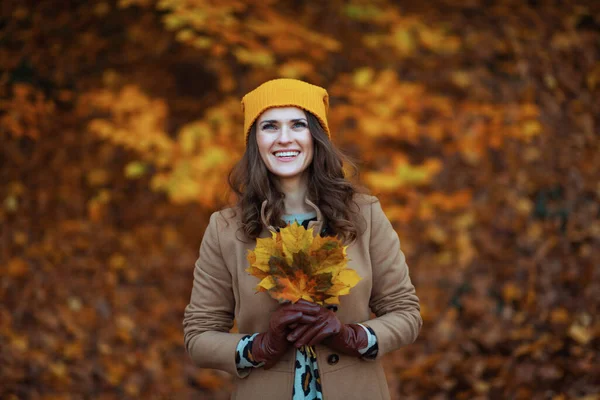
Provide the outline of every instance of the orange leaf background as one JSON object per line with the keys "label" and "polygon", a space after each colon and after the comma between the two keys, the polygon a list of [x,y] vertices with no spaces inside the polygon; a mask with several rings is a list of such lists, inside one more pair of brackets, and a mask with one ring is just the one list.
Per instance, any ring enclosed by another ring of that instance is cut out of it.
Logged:
{"label": "orange leaf background", "polygon": [[192,268],[209,215],[232,200],[226,189],[226,173],[243,151],[241,96],[269,78],[298,77],[327,88],[331,96],[329,122],[335,143],[360,162],[362,182],[377,195],[400,237],[421,302],[424,326],[418,341],[383,358],[393,400],[430,398],[591,399],[599,396],[600,224],[600,101],[600,3],[582,0],[554,2],[512,0],[400,2],[359,0],[316,2],[245,0],[95,0],[65,3],[46,0],[5,0],[1,6],[0,79],[0,399],[159,398],[227,399],[232,382],[225,373],[196,369],[184,352],[181,322],[192,284]]}

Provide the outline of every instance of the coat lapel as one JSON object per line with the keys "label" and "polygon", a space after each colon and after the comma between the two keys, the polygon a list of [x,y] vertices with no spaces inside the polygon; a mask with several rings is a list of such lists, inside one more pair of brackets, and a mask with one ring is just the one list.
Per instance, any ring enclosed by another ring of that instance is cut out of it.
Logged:
{"label": "coat lapel", "polygon": [[[317,205],[308,199],[308,197],[305,197],[305,203],[311,206],[315,211],[317,215],[317,221],[310,221],[308,224],[308,229],[313,228],[313,236],[318,236],[323,228],[323,217],[321,212]],[[277,232],[276,228],[268,223],[266,216],[266,209],[268,200],[263,200],[261,207],[261,220],[264,227],[266,227],[269,231],[274,233]]]}

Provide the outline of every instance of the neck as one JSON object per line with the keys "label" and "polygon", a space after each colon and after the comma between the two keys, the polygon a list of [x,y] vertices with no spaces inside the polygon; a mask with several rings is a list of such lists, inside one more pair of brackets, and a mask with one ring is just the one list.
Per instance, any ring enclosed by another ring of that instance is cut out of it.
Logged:
{"label": "neck", "polygon": [[285,209],[285,214],[299,214],[313,211],[312,207],[304,202],[308,190],[307,179],[305,175],[303,176],[293,180],[281,180],[280,183],[281,189],[285,195],[284,201]]}

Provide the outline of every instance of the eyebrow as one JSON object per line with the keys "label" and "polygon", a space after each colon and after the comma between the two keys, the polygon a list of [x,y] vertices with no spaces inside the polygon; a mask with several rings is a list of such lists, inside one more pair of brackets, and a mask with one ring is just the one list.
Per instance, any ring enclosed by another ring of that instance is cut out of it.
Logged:
{"label": "eyebrow", "polygon": [[[288,121],[293,123],[298,122],[307,122],[305,118],[298,118],[300,119],[294,119]],[[279,121],[277,120],[264,120],[266,121],[261,121],[260,124],[269,123],[279,123]]]}

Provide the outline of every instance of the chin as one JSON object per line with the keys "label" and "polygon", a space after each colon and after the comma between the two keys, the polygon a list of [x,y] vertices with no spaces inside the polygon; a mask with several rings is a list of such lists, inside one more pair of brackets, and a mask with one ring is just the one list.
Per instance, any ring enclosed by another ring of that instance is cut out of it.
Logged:
{"label": "chin", "polygon": [[273,173],[276,177],[280,178],[287,179],[298,177],[302,174],[300,173],[280,173],[275,172]]}
{"label": "chin", "polygon": [[290,171],[290,170],[285,171],[279,170],[273,170],[275,169],[269,171],[276,177],[286,179],[293,178],[297,177],[301,175],[303,171],[297,170]]}

